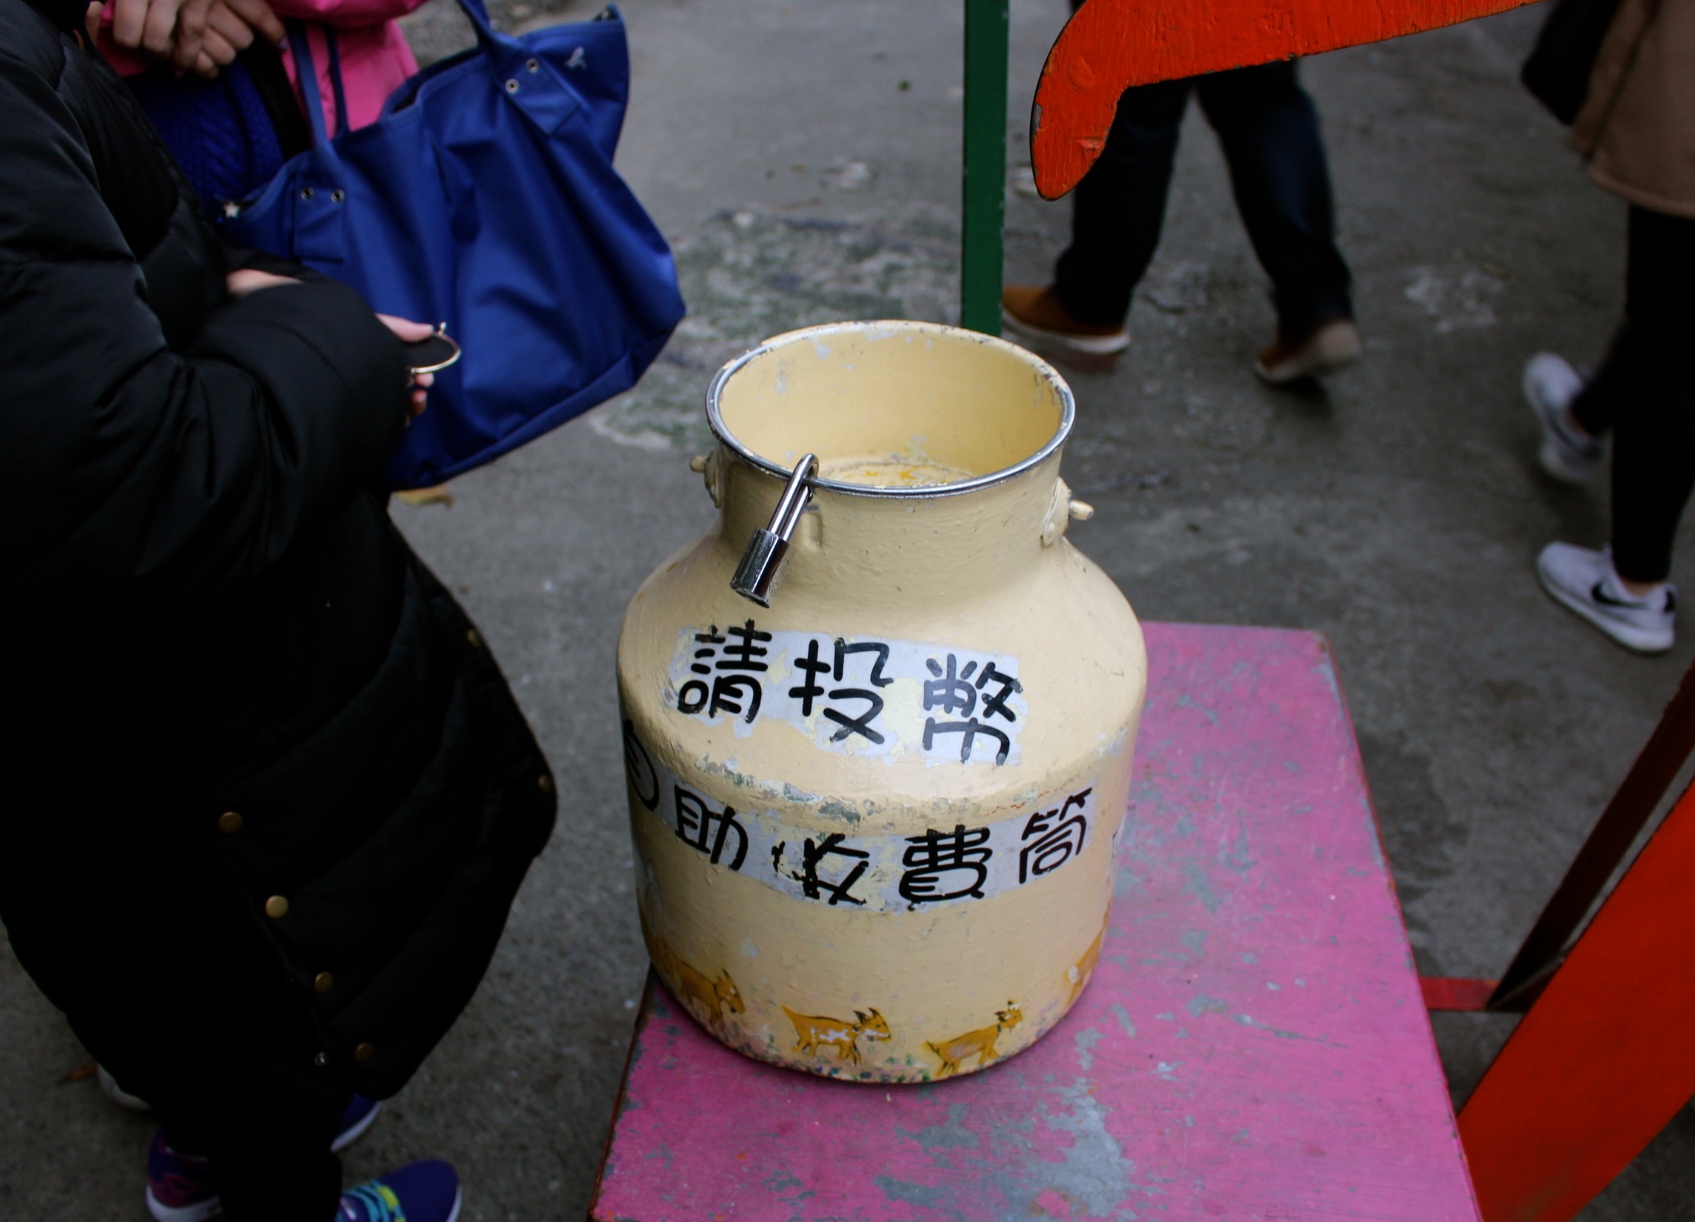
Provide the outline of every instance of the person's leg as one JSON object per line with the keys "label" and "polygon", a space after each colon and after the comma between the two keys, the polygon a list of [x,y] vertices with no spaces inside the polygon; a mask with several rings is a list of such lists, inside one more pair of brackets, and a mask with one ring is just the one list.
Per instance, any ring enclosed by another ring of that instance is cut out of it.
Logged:
{"label": "person's leg", "polygon": [[1120,326],[1128,313],[1132,294],[1158,246],[1181,121],[1193,81],[1179,80],[1128,89],[1121,97],[1103,153],[1073,192],[1072,243],[1056,262],[1055,289],[1060,302],[1078,321],[1095,326]]}
{"label": "person's leg", "polygon": [[1611,432],[1624,397],[1624,387],[1630,377],[1629,370],[1633,363],[1628,338],[1628,324],[1623,324],[1615,335],[1600,366],[1571,402],[1570,416],[1590,438],[1600,438]]}
{"label": "person's leg", "polygon": [[313,1218],[328,1222],[336,1217],[342,1190],[342,1166],[339,1158],[329,1150],[337,1122],[333,1121],[318,1131],[253,1147],[212,1147],[208,1165],[228,1222],[310,1222]]}
{"label": "person's leg", "polygon": [[1230,172],[1235,199],[1256,256],[1272,281],[1280,335],[1291,342],[1309,336],[1324,322],[1353,316],[1349,270],[1335,243],[1332,196],[1326,157],[1313,101],[1300,86],[1295,62],[1285,61],[1198,77],[1198,103],[1218,135]]}
{"label": "person's leg", "polygon": [[[216,1202],[230,1222],[327,1222],[335,1216],[342,1189],[342,1165],[332,1150],[343,1113],[324,1108],[322,1116],[301,1116],[292,1131],[272,1133],[257,1141],[227,1141],[220,1136],[221,1125],[211,1115],[156,1109],[162,1126],[148,1154],[148,1208],[159,1218],[197,1216]],[[263,1101],[280,1114],[298,1112],[304,1100],[274,1097]]]}
{"label": "person's leg", "polygon": [[1676,529],[1695,482],[1695,374],[1685,356],[1695,317],[1689,286],[1695,278],[1695,222],[1631,207],[1629,227],[1626,318],[1599,376],[1573,406],[1580,426],[1598,433],[1610,425],[1614,436],[1611,489],[1612,517],[1611,548],[1602,552],[1559,542],[1549,544],[1538,557],[1537,571],[1544,588],[1556,600],[1630,650],[1663,653],[1675,642],[1675,596],[1667,581]]}
{"label": "person's leg", "polygon": [[[331,1222],[339,1203],[341,1168],[329,1147],[353,1093],[351,1086],[315,1064],[308,1004],[219,877],[207,845],[144,809],[88,807],[51,799],[18,799],[7,852],[0,855],[0,908],[15,954],[96,1060],[125,1088],[150,1103],[161,1121],[161,1140],[178,1155],[206,1159],[204,1179],[215,1189],[231,1222]],[[149,1183],[168,1197],[190,1185]]]}
{"label": "person's leg", "polygon": [[[1612,464],[1612,545],[1615,570],[1628,584],[1640,586],[1664,581],[1669,575],[1672,546],[1678,524],[1695,484],[1695,368],[1688,356],[1691,337],[1695,335],[1695,221],[1631,207],[1629,219],[1626,320],[1601,378],[1618,387],[1611,395],[1614,441]],[[1587,393],[1577,410],[1586,430],[1594,417],[1583,414]]]}

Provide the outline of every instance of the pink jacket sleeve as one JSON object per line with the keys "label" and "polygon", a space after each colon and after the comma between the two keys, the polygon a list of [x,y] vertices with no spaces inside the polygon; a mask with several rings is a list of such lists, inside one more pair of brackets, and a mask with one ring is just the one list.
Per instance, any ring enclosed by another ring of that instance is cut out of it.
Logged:
{"label": "pink jacket sleeve", "polygon": [[271,0],[271,6],[278,16],[322,22],[344,29],[384,23],[413,12],[425,0]]}
{"label": "pink jacket sleeve", "polygon": [[[336,27],[348,112],[348,126],[355,128],[374,122],[389,95],[419,68],[395,19],[416,10],[425,0],[270,0],[274,11],[280,16]],[[327,48],[322,27],[315,24],[307,29],[329,130],[333,133],[340,130],[329,73]],[[299,83],[291,55],[285,47],[284,56],[291,79]]]}
{"label": "pink jacket sleeve", "polygon": [[[419,68],[395,18],[419,7],[425,0],[272,0],[272,7],[279,16],[309,21],[306,33],[317,71],[319,92],[329,130],[333,135],[341,129],[329,69],[329,58],[324,23],[335,26],[348,109],[348,127],[361,127],[376,120],[387,97]],[[151,61],[125,51],[110,40],[112,6],[109,0],[103,13],[98,48],[121,75],[132,75],[145,70]],[[291,81],[300,87],[291,52],[285,43],[281,53]]]}

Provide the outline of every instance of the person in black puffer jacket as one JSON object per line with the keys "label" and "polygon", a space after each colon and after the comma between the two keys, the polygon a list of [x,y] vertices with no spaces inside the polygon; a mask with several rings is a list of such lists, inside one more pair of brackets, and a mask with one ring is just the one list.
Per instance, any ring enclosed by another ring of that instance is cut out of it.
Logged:
{"label": "person in black puffer jacket", "polygon": [[154,1105],[169,1149],[200,1156],[230,1219],[327,1220],[337,1211],[341,1167],[328,1148],[355,1093],[376,1100],[398,1091],[460,1013],[484,974],[520,882],[554,826],[555,788],[544,758],[477,630],[392,526],[375,479],[409,415],[405,349],[352,289],[223,244],[200,215],[190,190],[117,77],[82,44],[83,0],[0,0],[0,620],[7,730],[0,738],[0,912],[19,960],[121,1087]]}

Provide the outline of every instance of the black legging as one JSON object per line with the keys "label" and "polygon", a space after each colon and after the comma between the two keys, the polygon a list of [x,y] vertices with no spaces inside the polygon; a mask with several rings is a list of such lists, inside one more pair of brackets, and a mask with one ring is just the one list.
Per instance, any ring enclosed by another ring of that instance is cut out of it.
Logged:
{"label": "black legging", "polygon": [[1596,436],[1613,432],[1611,504],[1613,562],[1620,577],[1637,583],[1661,582],[1669,576],[1674,534],[1695,483],[1695,276],[1695,220],[1670,216],[1632,205],[1629,212],[1625,319],[1599,372],[1575,402],[1573,411],[1582,428]]}

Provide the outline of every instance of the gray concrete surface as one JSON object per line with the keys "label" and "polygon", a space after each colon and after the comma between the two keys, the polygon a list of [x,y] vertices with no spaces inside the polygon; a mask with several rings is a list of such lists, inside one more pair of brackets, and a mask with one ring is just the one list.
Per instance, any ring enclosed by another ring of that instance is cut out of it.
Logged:
{"label": "gray concrete surface", "polygon": [[[1687,642],[1661,661],[1630,658],[1544,598],[1529,571],[1538,546],[1555,537],[1593,545],[1605,539],[1605,493],[1554,486],[1533,470],[1534,426],[1516,391],[1522,360],[1544,346],[1595,361],[1619,310],[1623,205],[1588,186],[1556,127],[1516,86],[1516,70],[1542,12],[1534,8],[1460,28],[1310,60],[1304,71],[1327,124],[1345,250],[1354,267],[1368,359],[1321,389],[1276,393],[1257,386],[1247,366],[1273,321],[1211,134],[1190,114],[1162,252],[1134,307],[1135,346],[1116,374],[1075,376],[1080,409],[1066,476],[1100,511],[1072,537],[1117,579],[1143,617],[1320,629],[1334,642],[1419,963],[1432,974],[1491,975],[1503,967],[1694,653]],[[485,627],[562,780],[560,830],[526,882],[490,976],[465,1017],[348,1161],[355,1176],[429,1154],[457,1161],[471,1220],[581,1218],[591,1188],[644,964],[632,912],[612,671],[622,604],[652,567],[706,526],[711,506],[685,460],[704,446],[699,402],[712,367],[756,338],[790,326],[850,315],[949,318],[956,284],[959,3],[880,0],[628,0],[637,85],[619,163],[677,245],[693,314],[646,382],[628,397],[455,484],[453,507],[396,508],[402,527]],[[90,1082],[55,1084],[88,1058],[8,955],[0,950],[0,1208],[15,1218],[139,1218],[146,1119],[113,1109]],[[1695,1218],[1695,1119],[1686,1111],[1583,1216],[1606,1221]],[[1068,209],[1013,195],[1009,208],[1008,277],[1041,280],[1065,237]],[[1014,149],[1043,52],[1064,18],[1064,0],[1014,0]],[[1464,1099],[1511,1020],[1439,1015],[1435,1028],[1456,1098]],[[429,55],[460,45],[463,25],[434,0],[410,30]],[[497,5],[512,26],[590,10]],[[1674,575],[1695,583],[1687,539]]]}

